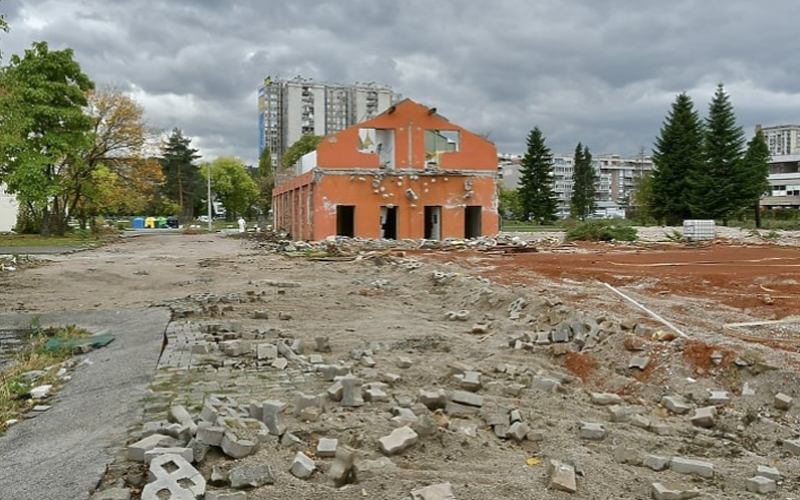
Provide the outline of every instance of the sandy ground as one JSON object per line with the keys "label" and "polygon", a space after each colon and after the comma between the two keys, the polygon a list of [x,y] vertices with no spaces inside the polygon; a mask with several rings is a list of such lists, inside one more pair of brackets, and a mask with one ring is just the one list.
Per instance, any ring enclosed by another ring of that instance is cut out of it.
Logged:
{"label": "sandy ground", "polygon": [[[374,346],[376,368],[353,367],[358,377],[377,381],[384,372],[401,373],[402,381],[390,392],[395,400],[352,411],[333,406],[319,422],[308,425],[289,418],[289,426],[310,442],[320,437],[335,437],[357,449],[363,458],[379,458],[377,439],[394,429],[390,413],[403,397],[414,399],[420,389],[459,389],[448,365],[463,362],[482,372],[484,408],[477,416],[450,419],[450,425],[393,459],[398,469],[379,473],[341,490],[328,488],[323,473],[301,482],[286,473],[294,451],[271,445],[245,461],[268,461],[277,472],[276,485],[251,491],[247,498],[404,498],[413,488],[449,481],[457,499],[514,498],[650,498],[651,482],[687,482],[700,487],[704,498],[753,498],[744,485],[758,465],[773,465],[784,473],[777,498],[800,497],[800,459],[785,452],[782,443],[800,436],[798,403],[785,413],[771,405],[777,391],[799,398],[800,330],[794,321],[800,313],[800,251],[792,234],[781,238],[781,247],[763,238],[740,234],[712,244],[692,245],[652,241],[637,245],[564,245],[550,241],[537,244],[537,252],[422,251],[368,254],[357,260],[315,261],[278,255],[262,244],[219,235],[168,235],[131,238],[105,248],[53,258],[49,264],[0,276],[0,312],[40,312],[144,307],[204,293],[265,293],[266,308],[291,314],[292,321],[269,321],[286,338],[301,338],[313,345],[314,336],[329,335],[332,349],[325,362],[351,361],[350,351]],[[512,348],[514,341],[555,329],[563,320],[601,326],[608,334],[590,350],[573,343]],[[732,403],[718,406],[718,425],[709,429],[694,427],[685,416],[672,415],[659,404],[664,395],[682,394],[695,407],[704,406],[710,390],[728,390]],[[714,462],[717,471],[713,479],[692,478],[672,471],[656,472],[620,459],[627,449],[633,455],[652,453]],[[607,409],[591,404],[590,392],[615,392],[660,429],[657,433],[626,422],[610,422]],[[543,431],[544,441],[498,440],[488,423],[492,415],[518,408],[531,429]],[[575,495],[550,490],[544,465],[550,458],[572,463],[582,471]],[[610,284],[663,317],[688,336],[666,342],[653,339],[669,329],[601,284]],[[264,327],[252,319],[256,304],[233,306],[223,317],[242,320],[247,331]],[[603,422],[609,434],[603,441],[580,440],[577,431],[582,422]],[[292,384],[292,389],[318,394],[330,384],[311,376]],[[545,392],[530,388],[536,376],[560,380],[561,391]],[[300,285],[277,294],[264,280],[289,280]],[[508,307],[519,297],[527,301],[518,320],[510,317]],[[643,370],[628,367],[630,358],[646,354],[651,363]],[[447,321],[447,311],[469,310],[469,322]],[[734,327],[727,324],[786,319],[785,324]],[[396,366],[397,356],[411,356],[415,365],[403,371]],[[489,335],[471,333],[473,324],[487,324]],[[242,376],[264,370],[252,364],[243,369]],[[754,396],[742,396],[744,384],[756,391]],[[638,324],[635,334],[621,327]]]}

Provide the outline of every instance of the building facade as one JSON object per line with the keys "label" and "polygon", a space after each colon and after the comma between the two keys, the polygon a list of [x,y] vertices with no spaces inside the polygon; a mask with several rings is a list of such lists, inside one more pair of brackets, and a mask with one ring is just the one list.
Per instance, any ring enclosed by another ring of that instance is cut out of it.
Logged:
{"label": "building facade", "polygon": [[276,187],[273,193],[273,227],[288,231],[292,238],[318,241],[334,235],[368,238],[401,239],[405,238],[422,239],[468,238],[496,234],[499,229],[497,186],[497,152],[492,143],[438,115],[435,110],[407,99],[394,105],[378,116],[325,138],[315,151],[303,157],[295,167],[296,177]]}
{"label": "building facade", "polygon": [[325,136],[341,131],[359,122],[373,117],[387,109],[400,98],[388,87],[373,83],[349,85],[323,83],[299,77],[289,80],[267,77],[258,91],[259,121],[259,156],[266,146],[272,154],[273,164],[276,164],[287,149],[304,135],[311,134]]}
{"label": "building facade", "polygon": [[769,190],[761,200],[761,205],[766,208],[800,208],[800,145],[797,140],[800,133],[800,125],[778,125],[765,127],[757,126],[763,133],[771,154],[768,181],[770,186]]}
{"label": "building facade", "polygon": [[0,232],[9,232],[16,224],[18,209],[18,203],[15,196],[7,193],[4,185],[0,184]]}
{"label": "building facade", "polygon": [[[598,209],[597,216],[614,217],[624,216],[624,208],[630,205],[632,195],[635,189],[637,180],[646,172],[653,170],[652,158],[643,154],[632,157],[625,157],[615,154],[593,156],[593,166],[598,179],[596,200]],[[554,190],[558,199],[557,215],[561,218],[568,217],[573,184],[574,154],[553,156]],[[503,186],[508,189],[517,189],[519,185],[521,156],[502,155],[498,159],[498,169],[502,178]]]}

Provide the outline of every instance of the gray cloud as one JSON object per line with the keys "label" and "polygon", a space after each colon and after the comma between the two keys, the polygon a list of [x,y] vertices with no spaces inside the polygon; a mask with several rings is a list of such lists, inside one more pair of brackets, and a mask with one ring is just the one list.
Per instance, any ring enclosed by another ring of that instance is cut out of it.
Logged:
{"label": "gray cloud", "polygon": [[643,0],[540,0],[536,2],[467,0],[383,2],[372,0],[296,0],[289,2],[190,0],[2,0],[0,6],[13,30],[2,38],[4,60],[38,40],[47,40],[53,48],[72,47],[85,72],[99,84],[111,83],[128,90],[145,106],[150,123],[165,130],[178,127],[192,137],[206,159],[232,154],[255,163],[257,142],[256,89],[265,75],[303,76],[344,83],[373,81],[388,84],[401,94],[436,108],[451,120],[479,133],[488,133],[501,152],[522,152],[528,131],[538,124],[555,152],[571,152],[579,140],[598,153],[636,154],[641,146],[649,150],[676,93],[687,91],[703,116],[717,82],[725,82],[741,123],[749,133],[756,123],[800,122],[800,59],[795,56],[794,21],[800,13],[800,4],[787,0],[768,3],[678,0],[668,3]]}

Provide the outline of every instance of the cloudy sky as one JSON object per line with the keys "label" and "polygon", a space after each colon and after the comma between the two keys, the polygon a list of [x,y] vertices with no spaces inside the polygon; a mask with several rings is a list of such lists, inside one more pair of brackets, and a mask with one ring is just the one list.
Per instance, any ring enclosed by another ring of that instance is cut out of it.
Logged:
{"label": "cloudy sky", "polygon": [[12,30],[0,38],[5,64],[11,54],[23,52],[34,41],[47,41],[53,49],[71,47],[83,69],[98,85],[112,84],[134,96],[145,107],[150,124],[163,129],[181,128],[208,161],[218,156],[238,156],[250,164],[256,161],[258,140],[256,89],[265,76],[304,77],[342,83],[375,81],[434,108],[454,122],[491,138],[500,152],[523,153],[527,132],[538,124],[555,153],[570,152],[580,140],[595,153],[637,154],[642,146],[648,153],[671,103],[679,92],[688,91],[703,116],[717,83],[724,83],[748,137],[756,124],[800,123],[800,57],[796,23],[800,16],[800,1],[755,2],[750,0],[390,0],[0,0],[0,8]]}

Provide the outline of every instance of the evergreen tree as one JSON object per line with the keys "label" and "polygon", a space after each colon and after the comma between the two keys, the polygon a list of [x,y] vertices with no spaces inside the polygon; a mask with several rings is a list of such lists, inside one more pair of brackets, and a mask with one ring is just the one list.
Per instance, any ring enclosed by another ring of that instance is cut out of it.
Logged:
{"label": "evergreen tree", "polygon": [[745,203],[755,207],[755,213],[756,227],[761,227],[759,198],[769,189],[768,174],[769,176],[769,162],[771,155],[765,138],[763,132],[759,129],[749,143],[743,161],[744,165],[743,172],[746,172],[746,179],[742,180],[749,189]]}
{"label": "evergreen tree", "polygon": [[736,211],[751,203],[752,199],[749,184],[752,180],[742,158],[745,144],[745,135],[743,129],[737,125],[733,107],[723,85],[719,84],[709,107],[703,149],[704,167],[699,171],[693,186],[691,203],[694,215],[702,218],[721,219],[725,222]]}
{"label": "evergreen tree", "polygon": [[181,220],[185,221],[193,219],[195,208],[206,195],[205,182],[195,162],[200,158],[196,149],[190,148],[190,139],[183,136],[181,130],[174,128],[167,141],[162,147],[162,156],[160,160],[165,179],[164,190],[167,197],[176,201],[179,207]]}
{"label": "evergreen tree", "polygon": [[554,189],[553,161],[551,152],[545,143],[545,139],[539,128],[535,127],[529,134],[527,140],[527,151],[522,160],[520,171],[521,175],[518,191],[522,212],[528,220],[534,220],[541,224],[553,223],[556,219],[557,199]]}
{"label": "evergreen tree", "polygon": [[573,176],[573,185],[570,206],[571,217],[584,220],[595,211],[596,201],[595,203],[597,177],[592,162],[592,156],[589,150],[588,146],[584,146],[579,142],[575,150]]}
{"label": "evergreen tree", "polygon": [[662,127],[653,152],[654,170],[652,174],[651,197],[649,201],[649,207],[654,217],[669,224],[674,224],[691,217],[692,182],[703,168],[703,159],[702,155],[704,128],[691,98],[686,93],[681,93],[677,97]]}

